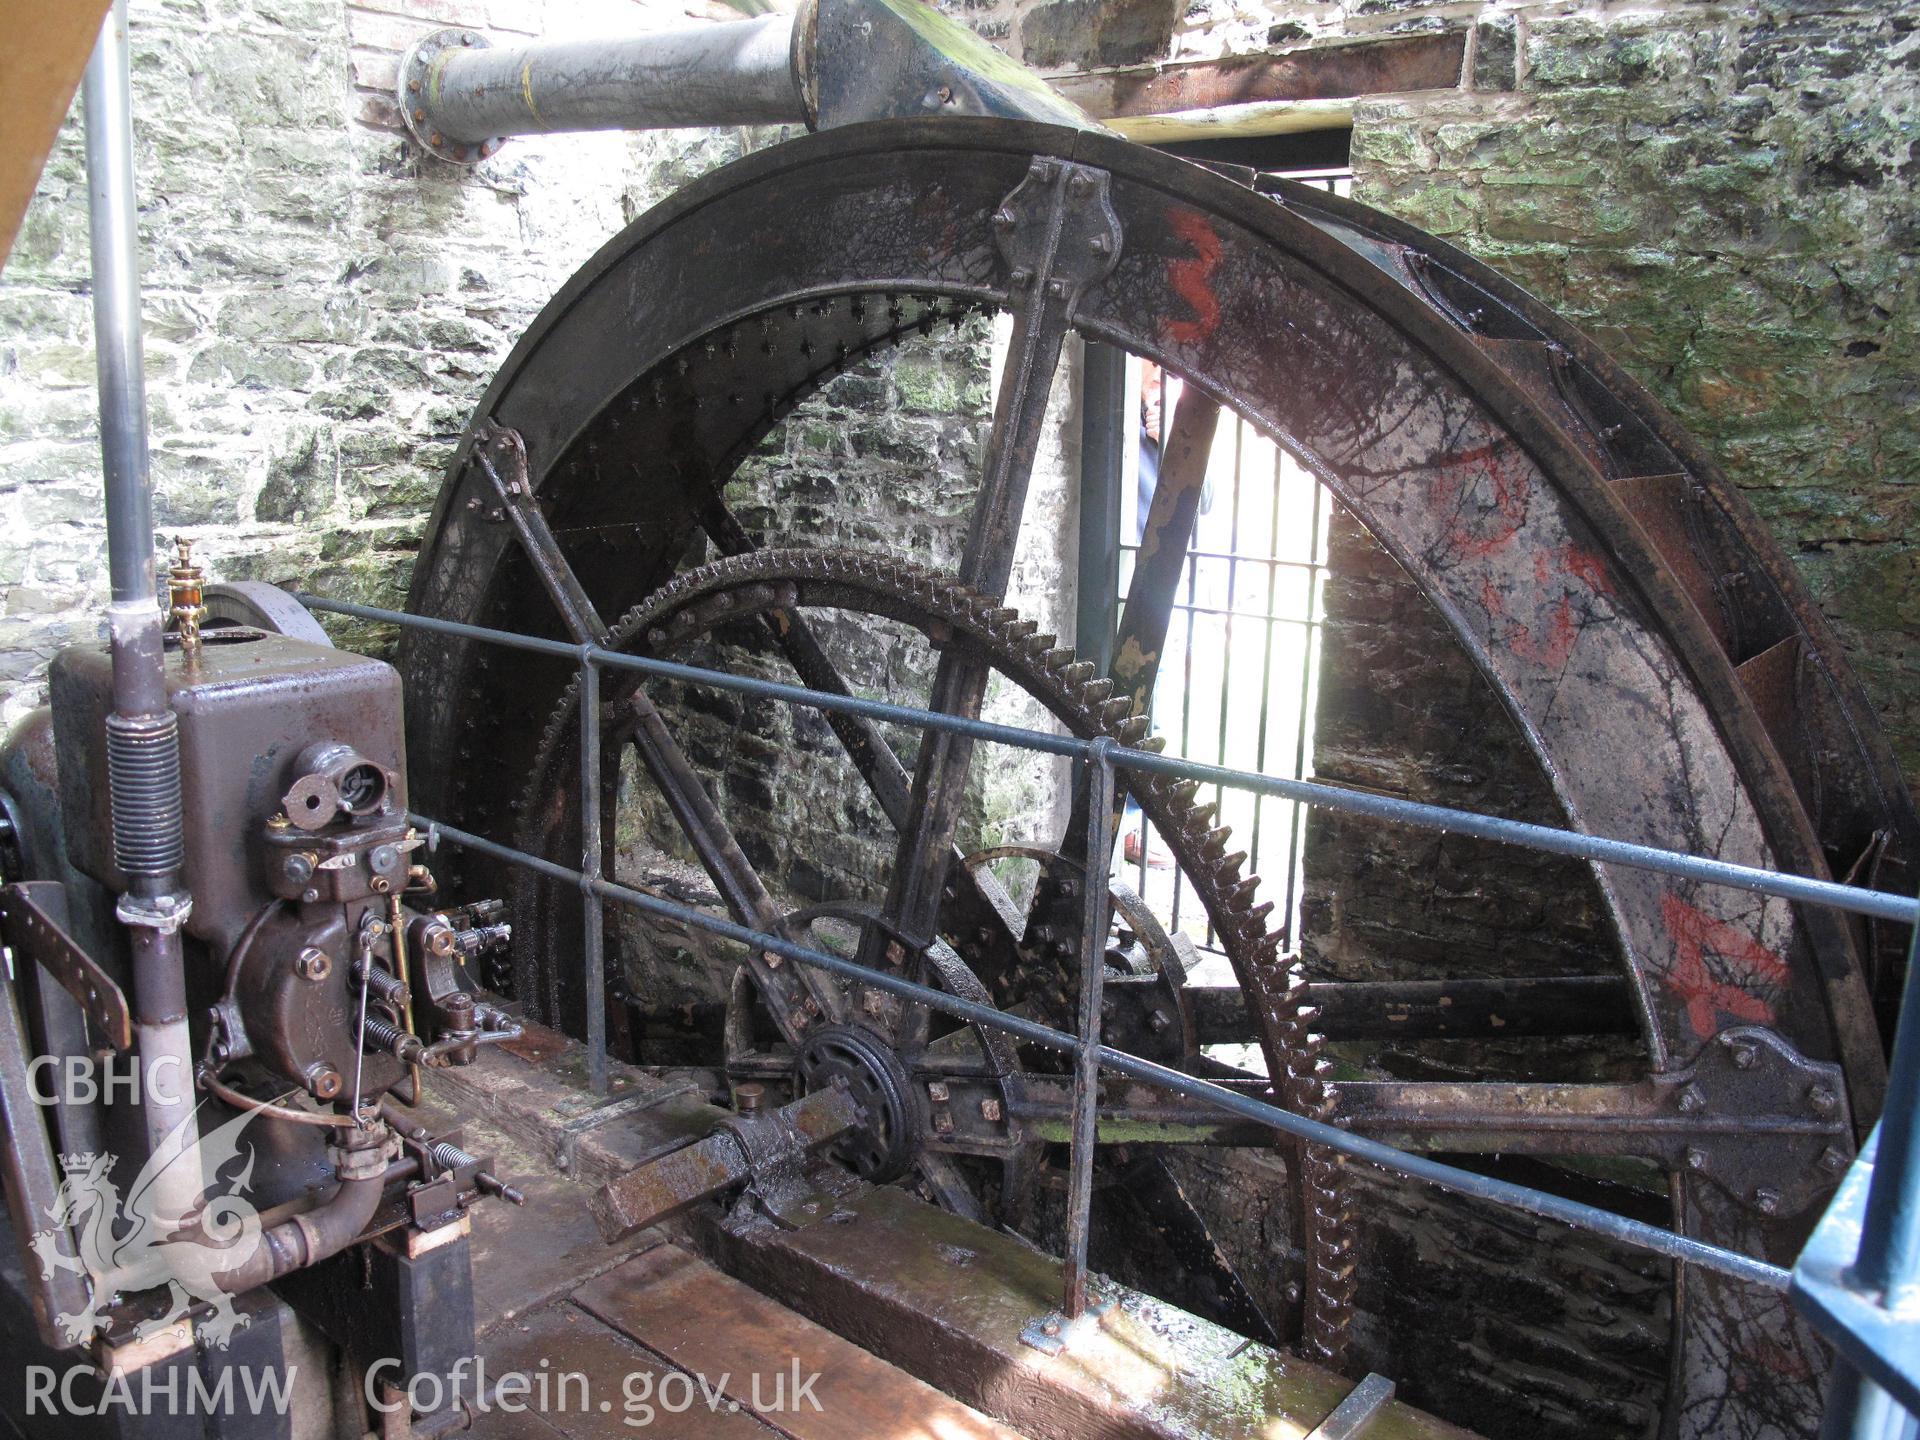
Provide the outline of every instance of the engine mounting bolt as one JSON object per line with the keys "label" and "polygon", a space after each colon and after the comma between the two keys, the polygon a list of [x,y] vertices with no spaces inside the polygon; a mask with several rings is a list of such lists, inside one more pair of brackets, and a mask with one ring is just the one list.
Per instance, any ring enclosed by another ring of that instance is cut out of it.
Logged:
{"label": "engine mounting bolt", "polygon": [[1688,1169],[1703,1170],[1707,1166],[1708,1157],[1705,1151],[1697,1147],[1689,1147],[1685,1153],[1685,1159]]}
{"label": "engine mounting bolt", "polygon": [[1706,1104],[1705,1097],[1696,1085],[1690,1083],[1681,1090],[1677,1098],[1677,1106],[1684,1113],[1694,1113],[1704,1109]]}
{"label": "engine mounting bolt", "polygon": [[1834,1091],[1824,1086],[1816,1085],[1809,1090],[1807,1097],[1810,1106],[1817,1115],[1828,1116],[1834,1113],[1838,1106],[1838,1097]]}
{"label": "engine mounting bolt", "polygon": [[1762,1187],[1755,1190],[1753,1198],[1755,1206],[1764,1214],[1772,1215],[1778,1212],[1782,1198],[1779,1191],[1766,1187]]}
{"label": "engine mounting bolt", "polygon": [[331,971],[332,958],[324,951],[312,946],[303,947],[296,958],[295,965],[296,972],[304,979],[313,982],[318,982],[327,978]]}
{"label": "engine mounting bolt", "polygon": [[1820,1156],[1820,1166],[1831,1173],[1837,1173],[1848,1167],[1849,1157],[1836,1146],[1827,1146]]}

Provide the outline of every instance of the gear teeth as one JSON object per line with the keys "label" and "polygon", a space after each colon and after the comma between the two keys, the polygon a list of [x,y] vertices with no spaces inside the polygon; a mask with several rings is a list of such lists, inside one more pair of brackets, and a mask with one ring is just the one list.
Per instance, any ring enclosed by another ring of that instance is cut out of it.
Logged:
{"label": "gear teeth", "polygon": [[[747,587],[847,583],[886,603],[876,613],[920,610],[925,623],[949,628],[985,647],[996,663],[1083,739],[1105,732],[1147,754],[1164,754],[1168,742],[1086,662],[1014,611],[919,565],[853,552],[790,549],[753,551],[688,570],[629,610],[611,629],[608,648],[632,646],[652,629],[666,630],[670,643],[702,628],[691,607],[715,595]],[[1228,853],[1230,829],[1216,824],[1217,804],[1196,804],[1197,782],[1137,775],[1129,786],[1176,853],[1214,923],[1258,1018],[1276,1093],[1295,1112],[1338,1123],[1322,1037],[1313,1031],[1322,1015],[1310,1002],[1305,973],[1283,963],[1280,934],[1266,930],[1273,902],[1253,903],[1259,877],[1238,878],[1246,857]],[[1345,1157],[1309,1145],[1295,1185],[1307,1259],[1301,1326],[1303,1348],[1336,1367],[1345,1361],[1356,1281],[1354,1232],[1346,1194]],[[578,737],[578,683],[567,688],[544,735],[526,792],[525,817],[514,828],[525,847],[546,854],[564,827],[566,805],[548,806],[557,789],[546,778],[571,771]],[[1027,967],[1025,995],[1071,1014],[1076,979],[1049,964]],[[763,603],[743,596],[742,614]],[[806,599],[803,592],[779,602],[790,606]]]}

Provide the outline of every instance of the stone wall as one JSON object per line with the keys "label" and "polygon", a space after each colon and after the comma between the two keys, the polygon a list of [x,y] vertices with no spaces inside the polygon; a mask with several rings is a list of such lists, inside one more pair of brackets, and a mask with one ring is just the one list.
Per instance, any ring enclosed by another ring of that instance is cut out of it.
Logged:
{"label": "stone wall", "polygon": [[[542,304],[605,238],[687,179],[772,136],[708,131],[519,140],[471,172],[422,157],[400,132],[388,95],[399,52],[417,36],[446,23],[555,34],[688,23],[685,6],[614,0],[369,0],[132,0],[130,27],[156,517],[163,535],[193,537],[214,578],[298,579],[325,593],[389,605],[404,599],[417,537],[451,447],[494,367]],[[0,653],[8,719],[39,699],[38,677],[55,648],[94,632],[106,589],[96,433],[83,152],[77,100],[0,281]],[[344,640],[379,640],[348,628]]]}

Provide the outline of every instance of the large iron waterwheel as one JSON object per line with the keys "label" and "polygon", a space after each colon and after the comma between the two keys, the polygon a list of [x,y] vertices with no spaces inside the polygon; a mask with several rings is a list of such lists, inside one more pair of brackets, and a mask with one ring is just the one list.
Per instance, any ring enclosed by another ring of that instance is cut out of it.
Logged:
{"label": "large iron waterwheel", "polygon": [[[1903,889],[1916,828],[1904,789],[1829,633],[1726,480],[1638,387],[1529,298],[1435,240],[1317,191],[1284,187],[1272,197],[1108,136],[1007,122],[935,121],[853,127],[758,153],[689,187],[611,241],[551,303],[502,369],[453,463],[414,576],[413,610],[502,628],[595,635],[657,654],[718,622],[697,604],[724,595],[808,684],[837,684],[836,659],[807,620],[815,608],[885,614],[933,640],[933,702],[976,711],[991,673],[1013,676],[1070,727],[1136,739],[1169,592],[1130,599],[1111,691],[1000,609],[1049,387],[1069,331],[1149,357],[1188,383],[1166,452],[1204,452],[1218,406],[1239,414],[1308,465],[1417,581],[1514,716],[1576,829],[1803,874],[1862,873]],[[1519,1152],[1632,1155],[1667,1170],[1675,1227],[1747,1253],[1785,1262],[1881,1100],[1884,1071],[1873,1002],[1885,939],[1828,912],[1612,866],[1595,875],[1640,1023],[1650,1073],[1638,1086],[1452,1086],[1445,1103],[1376,1083],[1352,1110],[1315,1065],[1312,1026],[1225,838],[1199,828],[1177,847],[1182,865],[1212,885],[1278,1100],[1439,1150],[1477,1133]],[[959,573],[936,578],[849,560],[726,560],[659,597],[700,537],[722,557],[755,548],[721,491],[769,429],[844,368],[930,324],[978,309],[1012,314],[1010,352]],[[577,862],[577,812],[564,796],[571,671],[437,634],[408,639],[410,753],[421,810]],[[905,964],[1012,1004],[1049,989],[1034,970],[1034,918],[1007,913],[954,848],[971,747],[929,738],[906,767],[867,730],[837,733],[898,833],[883,903],[843,910],[869,963]],[[1811,1435],[1825,1360],[1778,1295],[1683,1269],[1672,1278],[1673,1375],[1663,1429],[1671,1436]],[[779,912],[643,686],[614,693],[607,734],[633,744],[731,909],[754,923],[814,925]],[[1292,1168],[1305,1273],[1298,1313],[1276,1323],[1326,1358],[1341,1360],[1353,1265],[1335,1171],[1314,1155]],[[556,1023],[578,1025],[578,914],[522,884],[519,970],[531,1004]],[[861,1024],[852,996],[749,960],[777,1041],[797,1053],[817,1027]],[[872,1027],[901,1048],[905,1076],[939,1037],[897,1017]],[[964,1186],[930,1134],[920,1163],[962,1205]],[[1052,904],[1075,863],[1070,830],[1037,903]],[[1168,829],[1193,828],[1186,793],[1154,795]]]}

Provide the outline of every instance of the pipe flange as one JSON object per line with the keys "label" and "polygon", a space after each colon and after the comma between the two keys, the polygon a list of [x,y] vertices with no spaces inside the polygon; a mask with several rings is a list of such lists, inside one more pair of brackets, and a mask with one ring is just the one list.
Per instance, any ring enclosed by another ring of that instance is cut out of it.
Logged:
{"label": "pipe flange", "polygon": [[404,55],[398,71],[396,102],[409,134],[427,153],[450,163],[472,166],[496,153],[506,140],[499,135],[477,142],[453,141],[433,128],[427,107],[434,61],[443,54],[454,50],[492,48],[483,34],[460,26],[433,31],[416,41]]}

